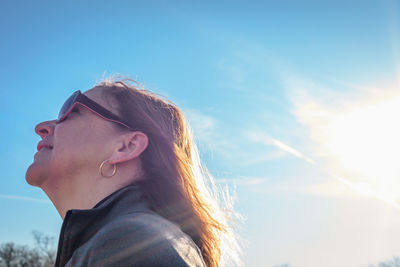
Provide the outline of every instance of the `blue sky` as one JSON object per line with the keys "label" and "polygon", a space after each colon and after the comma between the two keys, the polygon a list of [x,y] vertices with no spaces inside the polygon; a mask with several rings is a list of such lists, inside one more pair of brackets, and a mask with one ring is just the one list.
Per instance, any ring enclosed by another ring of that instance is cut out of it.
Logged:
{"label": "blue sky", "polygon": [[398,139],[399,87],[399,18],[400,4],[396,1],[99,1],[58,1],[3,1],[0,10],[0,96],[3,101],[0,110],[2,148],[0,152],[0,243],[11,241],[23,244],[31,243],[31,230],[38,230],[57,237],[62,222],[57,212],[39,189],[27,186],[24,178],[26,169],[32,161],[39,138],[33,130],[37,122],[55,118],[62,103],[74,90],[88,90],[104,76],[119,73],[136,79],[149,89],[170,98],[180,106],[190,121],[203,160],[219,182],[236,190],[236,207],[245,219],[240,229],[246,266],[270,266],[287,263],[291,266],[363,266],[400,255],[398,248],[400,215],[399,170],[397,163],[400,146]]}

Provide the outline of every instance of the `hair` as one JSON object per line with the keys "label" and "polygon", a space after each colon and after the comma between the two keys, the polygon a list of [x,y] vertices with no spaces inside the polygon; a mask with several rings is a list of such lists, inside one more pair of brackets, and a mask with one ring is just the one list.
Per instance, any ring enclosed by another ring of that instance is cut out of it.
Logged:
{"label": "hair", "polygon": [[212,176],[202,164],[187,121],[181,111],[175,104],[164,98],[143,88],[132,79],[117,79],[109,78],[97,84],[94,88],[101,88],[106,95],[116,101],[119,115],[130,124],[131,130],[144,132],[148,137],[149,145],[140,157],[145,178],[134,183],[141,187],[155,212],[178,225],[182,231],[189,235],[198,247],[207,266],[214,267],[227,265],[232,266],[240,265],[240,250],[231,224],[233,212],[232,200],[229,196],[228,190],[223,190],[217,187]]}

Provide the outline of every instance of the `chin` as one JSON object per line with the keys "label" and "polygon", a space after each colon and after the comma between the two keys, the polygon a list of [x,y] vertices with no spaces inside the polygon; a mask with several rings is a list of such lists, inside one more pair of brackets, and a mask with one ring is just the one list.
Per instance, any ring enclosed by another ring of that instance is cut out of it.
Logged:
{"label": "chin", "polygon": [[39,187],[43,184],[44,180],[44,178],[41,174],[40,166],[34,162],[28,168],[26,172],[25,177],[26,180],[29,185]]}

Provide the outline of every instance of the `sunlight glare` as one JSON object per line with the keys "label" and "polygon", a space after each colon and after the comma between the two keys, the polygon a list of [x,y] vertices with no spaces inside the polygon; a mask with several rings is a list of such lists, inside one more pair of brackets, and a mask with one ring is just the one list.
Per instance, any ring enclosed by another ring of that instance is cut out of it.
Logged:
{"label": "sunlight glare", "polygon": [[400,125],[399,121],[400,109],[400,94],[395,97],[391,96],[383,100],[370,99],[366,102],[360,103],[354,103],[345,108],[330,110],[322,107],[314,102],[307,107],[303,107],[298,113],[303,121],[310,125],[312,137],[317,143],[317,153],[329,162],[329,168],[332,173],[337,173],[357,183],[367,183],[369,191],[373,190],[375,194],[391,200],[400,200],[400,159],[399,155],[400,149]]}

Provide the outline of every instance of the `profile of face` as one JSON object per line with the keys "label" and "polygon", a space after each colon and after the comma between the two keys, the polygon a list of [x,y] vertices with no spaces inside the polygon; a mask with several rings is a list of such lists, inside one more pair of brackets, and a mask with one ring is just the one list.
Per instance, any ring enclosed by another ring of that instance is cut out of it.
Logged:
{"label": "profile of face", "polygon": [[[97,115],[89,109],[77,104],[76,106],[61,123],[54,120],[45,121],[38,124],[35,128],[35,132],[42,138],[38,145],[38,150],[34,157],[33,163],[28,168],[26,174],[26,179],[29,184],[34,186],[41,187],[46,193],[62,189],[73,192],[86,181],[81,177],[88,177],[99,176],[98,168],[100,163],[107,159],[109,159],[118,148],[118,144],[120,133],[114,126],[112,122],[106,120]],[[107,101],[101,88],[96,87],[84,93],[87,97],[101,105],[113,113],[118,114],[115,104],[107,97]],[[94,179],[87,179],[88,183]]]}

